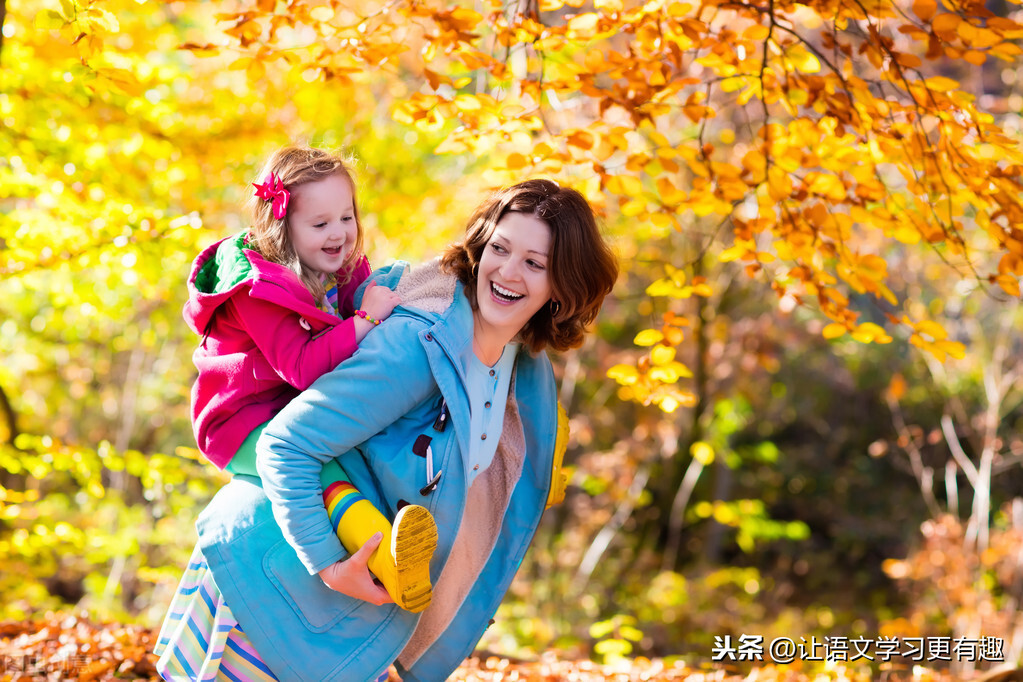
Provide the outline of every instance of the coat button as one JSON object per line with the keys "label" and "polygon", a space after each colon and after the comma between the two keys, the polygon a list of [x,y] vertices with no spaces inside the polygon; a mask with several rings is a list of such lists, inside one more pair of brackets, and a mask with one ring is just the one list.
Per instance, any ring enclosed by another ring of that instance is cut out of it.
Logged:
{"label": "coat button", "polygon": [[479,469],[479,464],[476,464],[473,468],[474,471],[478,471]]}
{"label": "coat button", "polygon": [[491,369],[489,372],[489,374],[491,377],[495,376],[495,370]]}
{"label": "coat button", "polygon": [[485,403],[485,407],[486,409],[490,409],[492,405],[491,401],[486,401]]}
{"label": "coat button", "polygon": [[485,433],[481,435],[481,440],[486,440],[487,438],[487,434]]}
{"label": "coat button", "polygon": [[431,333],[426,333],[424,338],[425,338],[426,341],[430,342],[434,339],[433,338]]}

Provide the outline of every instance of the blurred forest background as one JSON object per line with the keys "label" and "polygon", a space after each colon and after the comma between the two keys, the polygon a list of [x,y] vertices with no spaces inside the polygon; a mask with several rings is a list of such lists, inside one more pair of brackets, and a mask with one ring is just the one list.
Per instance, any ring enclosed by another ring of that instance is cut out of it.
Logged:
{"label": "blurred forest background", "polygon": [[200,248],[247,225],[242,204],[267,153],[292,140],[348,149],[359,159],[358,193],[371,263],[428,258],[459,233],[472,207],[492,188],[534,174],[556,178],[590,196],[621,257],[622,276],[592,338],[580,350],[555,358],[563,402],[572,418],[567,502],[551,510],[483,647],[525,657],[550,649],[600,660],[642,655],[708,660],[716,635],[1003,637],[1007,662],[1023,656],[1023,398],[1019,277],[1023,272],[1021,13],[1015,3],[919,0],[767,2],[640,0],[279,0],[24,0],[0,5],[0,617],[19,620],[73,604],[98,618],[155,625],[160,621],[194,541],[193,521],[224,478],[196,452],[187,416],[195,338],[180,320],[188,265]]}

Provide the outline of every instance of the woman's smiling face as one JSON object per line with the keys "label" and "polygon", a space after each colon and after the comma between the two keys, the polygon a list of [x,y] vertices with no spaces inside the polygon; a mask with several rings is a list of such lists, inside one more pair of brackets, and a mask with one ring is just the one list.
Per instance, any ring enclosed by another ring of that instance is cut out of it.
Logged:
{"label": "woman's smiling face", "polygon": [[552,295],[551,279],[547,268],[550,254],[551,240],[550,228],[544,221],[531,214],[513,212],[507,214],[498,221],[494,231],[483,250],[479,263],[477,287],[477,325],[480,332],[487,336],[496,335],[507,340],[513,338],[542,306],[547,304]]}

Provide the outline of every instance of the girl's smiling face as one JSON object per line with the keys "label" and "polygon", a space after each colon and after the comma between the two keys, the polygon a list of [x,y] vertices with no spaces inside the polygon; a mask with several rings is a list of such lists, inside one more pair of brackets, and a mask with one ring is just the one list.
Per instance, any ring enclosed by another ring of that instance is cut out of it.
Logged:
{"label": "girl's smiling face", "polygon": [[306,267],[321,273],[333,273],[340,269],[357,241],[357,227],[352,188],[348,180],[338,173],[323,179],[302,184],[293,189],[288,219],[288,228],[290,240],[298,258]]}
{"label": "girl's smiling face", "polygon": [[476,327],[481,336],[507,341],[513,339],[536,312],[552,298],[551,278],[547,269],[551,244],[550,228],[544,221],[531,214],[513,212],[507,214],[499,220],[481,255],[478,270]]}

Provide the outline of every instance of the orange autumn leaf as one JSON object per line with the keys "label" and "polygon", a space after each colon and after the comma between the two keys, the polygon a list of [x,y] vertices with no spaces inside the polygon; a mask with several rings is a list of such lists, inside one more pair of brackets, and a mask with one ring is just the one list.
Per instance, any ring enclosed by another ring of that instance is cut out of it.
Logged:
{"label": "orange autumn leaf", "polygon": [[937,4],[936,0],[914,0],[912,7],[913,11],[918,17],[924,21],[929,21],[934,15],[937,9]]}

